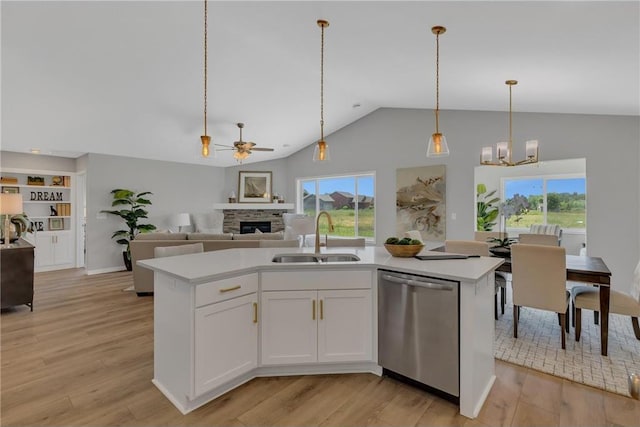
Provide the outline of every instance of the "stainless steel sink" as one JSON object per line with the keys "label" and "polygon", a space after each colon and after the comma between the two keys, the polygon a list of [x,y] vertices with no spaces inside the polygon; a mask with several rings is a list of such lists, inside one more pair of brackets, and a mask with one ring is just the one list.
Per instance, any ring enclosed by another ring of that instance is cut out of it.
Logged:
{"label": "stainless steel sink", "polygon": [[323,254],[291,253],[293,254],[278,254],[273,257],[272,262],[279,263],[321,263],[344,262],[351,262],[360,261],[360,258],[356,255],[347,253]]}
{"label": "stainless steel sink", "polygon": [[316,256],[312,254],[293,253],[295,254],[278,254],[273,257],[272,262],[279,263],[299,263],[310,262],[315,263],[319,262]]}
{"label": "stainless steel sink", "polygon": [[354,254],[345,253],[341,254],[323,254],[319,256],[322,262],[351,262],[360,261],[360,258]]}

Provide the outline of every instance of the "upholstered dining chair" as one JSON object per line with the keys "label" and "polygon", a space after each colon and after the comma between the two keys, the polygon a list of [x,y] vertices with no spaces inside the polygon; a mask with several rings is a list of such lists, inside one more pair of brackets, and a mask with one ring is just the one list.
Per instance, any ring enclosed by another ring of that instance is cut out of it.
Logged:
{"label": "upholstered dining chair", "polygon": [[566,253],[563,247],[540,245],[531,245],[519,243],[511,245],[514,334],[515,339],[518,334],[518,320],[520,312],[520,307],[529,307],[558,313],[559,322],[561,327],[561,341],[562,349],[566,348],[566,333],[569,327],[568,321],[569,293],[566,289]]}
{"label": "upholstered dining chair", "polygon": [[560,246],[562,238],[562,228],[557,224],[530,224],[529,234],[538,234],[553,235],[557,237],[558,241],[558,246]]}
{"label": "upholstered dining chair", "polygon": [[204,248],[203,243],[199,243],[187,244],[183,245],[173,246],[158,247],[154,248],[154,257],[157,258],[173,256],[189,254],[198,253],[204,252]]}
{"label": "upholstered dining chair", "polygon": [[327,237],[326,243],[326,247],[365,247],[365,238],[333,238]]}
{"label": "upholstered dining chair", "polygon": [[[610,289],[610,294],[609,313],[611,313],[630,316],[635,336],[640,341],[640,325],[638,319],[640,316],[640,261],[635,269],[630,294],[626,294],[621,292]],[[599,295],[599,288],[590,286],[574,286],[571,290],[572,303],[575,322],[575,340],[579,341],[581,333],[581,310],[586,309],[598,312],[600,308]]]}
{"label": "upholstered dining chair", "polygon": [[556,235],[546,234],[541,234],[526,233],[522,234],[519,234],[518,241],[519,243],[530,244],[544,245],[555,246],[559,246],[559,240]]}
{"label": "upholstered dining chair", "polygon": [[[489,243],[473,240],[445,240],[445,251],[447,252],[470,255],[490,256],[489,247]],[[494,316],[497,321],[498,317],[498,290],[501,290],[501,304],[504,300],[504,294],[502,290],[506,287],[506,278],[502,275],[495,273],[494,312]],[[504,305],[502,305],[502,314],[504,314]]]}
{"label": "upholstered dining chair", "polygon": [[315,218],[307,216],[303,216],[301,217],[293,218],[291,222],[291,227],[293,234],[300,242],[300,246],[307,246],[307,236],[310,235],[315,234]]}

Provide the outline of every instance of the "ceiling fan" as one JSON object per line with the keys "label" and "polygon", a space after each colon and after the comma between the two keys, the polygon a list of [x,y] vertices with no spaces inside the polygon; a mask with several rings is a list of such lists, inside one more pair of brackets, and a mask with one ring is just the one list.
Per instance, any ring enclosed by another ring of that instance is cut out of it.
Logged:
{"label": "ceiling fan", "polygon": [[223,145],[219,144],[215,144],[216,146],[225,147],[221,149],[217,149],[217,151],[232,150],[234,151],[233,157],[240,162],[245,159],[254,151],[274,151],[274,148],[256,148],[254,142],[246,141],[242,141],[242,130],[244,126],[244,123],[237,123],[237,127],[239,128],[240,135],[239,140],[234,142],[232,146]]}

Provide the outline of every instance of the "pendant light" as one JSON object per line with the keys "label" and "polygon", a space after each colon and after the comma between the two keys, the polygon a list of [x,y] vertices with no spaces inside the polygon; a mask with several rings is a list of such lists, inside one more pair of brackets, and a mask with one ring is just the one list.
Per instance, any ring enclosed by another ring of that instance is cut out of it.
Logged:
{"label": "pendant light", "polygon": [[316,144],[314,149],[313,160],[315,162],[321,161],[326,162],[330,161],[329,147],[324,138],[324,77],[324,34],[325,28],[329,26],[329,22],[325,20],[319,19],[316,24],[321,28],[321,44],[320,77],[320,139]]}
{"label": "pendant light", "polygon": [[517,162],[513,162],[512,157],[512,87],[518,83],[516,80],[508,80],[504,83],[509,86],[509,137],[507,142],[498,142],[496,145],[496,153],[497,161],[493,163],[492,154],[493,150],[491,146],[483,147],[481,154],[481,165],[500,166],[514,166],[526,164],[538,163],[538,140],[530,140],[525,142],[525,159]]}
{"label": "pendant light", "polygon": [[[207,52],[208,48],[207,44],[208,34],[207,29],[207,25],[208,9],[207,11],[208,1],[204,0],[204,135],[201,136],[202,149],[201,150],[202,156],[206,158],[210,156],[210,147],[211,137],[207,135],[207,70],[208,72],[207,61],[208,57]],[[215,149],[214,151],[214,157],[215,155]]]}
{"label": "pendant light", "polygon": [[446,28],[442,26],[435,26],[431,28],[432,33],[436,35],[436,99],[435,120],[436,128],[430,139],[429,139],[427,151],[427,157],[444,157],[449,155],[449,149],[444,135],[439,130],[439,35],[446,33]]}

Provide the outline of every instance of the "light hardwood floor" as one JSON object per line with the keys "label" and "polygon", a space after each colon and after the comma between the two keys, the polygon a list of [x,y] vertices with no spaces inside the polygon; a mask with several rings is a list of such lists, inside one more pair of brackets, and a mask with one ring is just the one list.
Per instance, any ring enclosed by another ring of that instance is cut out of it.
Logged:
{"label": "light hardwood floor", "polygon": [[0,425],[5,426],[178,426],[182,425],[233,426],[438,426],[454,425],[517,426],[541,425],[548,426],[636,426],[640,425],[640,402],[496,360],[497,380],[478,419],[470,420],[459,415],[456,406],[425,392],[384,377],[367,374],[280,377],[256,379],[185,416],[181,415],[151,383],[153,372],[153,298],[121,291],[132,284],[132,273],[122,272],[85,277],[80,269],[36,274],[34,313],[24,306],[3,311],[1,318],[1,400]]}

